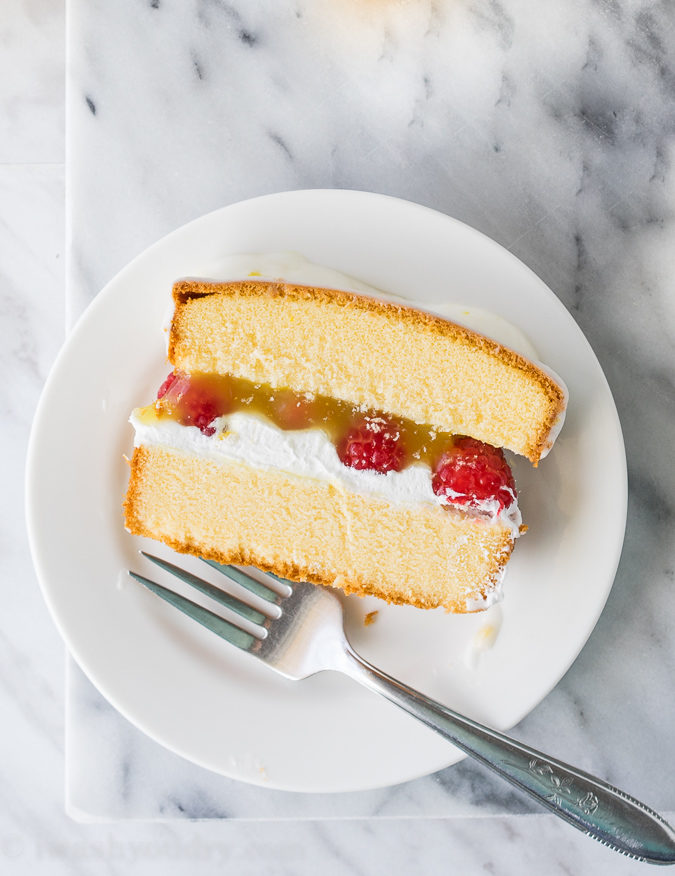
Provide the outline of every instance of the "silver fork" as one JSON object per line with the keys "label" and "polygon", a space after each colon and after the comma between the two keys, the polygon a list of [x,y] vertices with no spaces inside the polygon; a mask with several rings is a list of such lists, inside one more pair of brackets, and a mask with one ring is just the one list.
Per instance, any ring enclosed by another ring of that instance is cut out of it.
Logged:
{"label": "silver fork", "polygon": [[135,572],[128,572],[134,579],[225,640],[256,657],[287,678],[299,680],[325,670],[338,670],[394,703],[526,793],[573,826],[620,853],[651,864],[675,864],[675,831],[654,811],[623,792],[590,775],[459,714],[393,678],[361,658],[353,649],[344,635],[341,603],[328,589],[305,583],[293,583],[265,574],[266,585],[236,567],[203,561],[263,600],[259,608],[162,559],[140,551],[146,558],[249,622],[240,626]]}

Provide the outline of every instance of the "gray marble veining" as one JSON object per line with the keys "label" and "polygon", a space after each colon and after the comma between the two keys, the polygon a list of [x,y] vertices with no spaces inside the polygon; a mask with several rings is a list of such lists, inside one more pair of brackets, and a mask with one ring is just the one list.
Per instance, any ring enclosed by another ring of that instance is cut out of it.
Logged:
{"label": "gray marble veining", "polygon": [[[533,5],[525,0],[296,0],[193,0],[180,4],[162,0],[71,0],[69,21],[68,318],[70,325],[115,271],[156,238],[203,212],[256,194],[298,187],[353,187],[390,193],[435,207],[475,226],[508,247],[543,278],[571,311],[600,357],[621,414],[630,471],[629,516],[624,553],[607,606],[587,646],[557,688],[516,730],[518,735],[607,778],[663,810],[675,810],[671,774],[663,765],[675,761],[673,678],[675,468],[668,439],[675,425],[675,306],[672,285],[675,226],[674,122],[675,16],[670,3],[647,0],[581,0]],[[371,794],[328,799],[270,793],[215,777],[166,752],[124,722],[70,664],[66,741],[62,723],[62,646],[35,586],[21,521],[21,466],[31,411],[62,337],[63,105],[60,99],[62,8],[46,0],[10,0],[0,15],[0,226],[4,447],[15,463],[8,469],[2,523],[6,578],[13,590],[0,622],[0,694],[11,753],[2,766],[0,857],[17,873],[127,873],[131,862],[148,873],[212,872],[223,865],[244,873],[313,872],[319,859],[326,874],[433,872],[521,872],[622,874],[642,871],[545,816],[515,814],[536,810],[473,764],[463,763],[424,780]],[[63,817],[59,777],[65,749],[69,809],[81,819],[121,820],[116,824],[75,825]]]}

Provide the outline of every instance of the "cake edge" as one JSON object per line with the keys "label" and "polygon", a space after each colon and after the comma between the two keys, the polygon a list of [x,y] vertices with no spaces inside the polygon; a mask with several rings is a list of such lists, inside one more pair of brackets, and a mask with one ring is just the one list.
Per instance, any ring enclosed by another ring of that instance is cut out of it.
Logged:
{"label": "cake edge", "polygon": [[524,455],[535,467],[551,448],[553,441],[551,437],[566,408],[567,398],[565,391],[551,376],[526,357],[488,337],[442,317],[404,305],[341,290],[263,280],[218,281],[185,278],[175,282],[173,288],[174,312],[169,336],[168,353],[169,361],[174,364],[181,317],[181,309],[188,301],[213,295],[282,298],[293,300],[311,300],[328,302],[346,307],[351,306],[361,311],[393,315],[412,325],[422,326],[470,348],[478,349],[507,366],[523,372],[540,387],[548,403],[548,410],[537,433],[525,449]]}

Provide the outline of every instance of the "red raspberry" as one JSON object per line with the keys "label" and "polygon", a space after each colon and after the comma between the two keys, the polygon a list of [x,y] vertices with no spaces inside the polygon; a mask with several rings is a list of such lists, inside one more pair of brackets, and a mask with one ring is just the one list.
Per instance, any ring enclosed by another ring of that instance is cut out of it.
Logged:
{"label": "red raspberry", "polygon": [[215,427],[210,426],[210,423],[224,412],[218,403],[218,399],[206,395],[193,387],[190,387],[186,393],[181,397],[178,407],[180,421],[185,425],[194,425],[204,434],[208,436],[215,434]]}
{"label": "red raspberry", "polygon": [[176,372],[171,372],[166,378],[160,387],[157,393],[157,400],[162,399],[170,389],[173,384],[177,379],[178,376]]}
{"label": "red raspberry", "polygon": [[365,416],[356,421],[338,443],[336,448],[340,461],[347,466],[361,470],[367,469],[385,473],[389,471],[399,471],[404,467],[406,454],[399,427],[394,423],[382,417],[369,417]]}
{"label": "red raspberry", "polygon": [[178,371],[173,371],[167,377],[160,387],[157,393],[157,400],[163,400],[163,406],[175,407],[182,396],[189,387],[190,379],[189,375]]}
{"label": "red raspberry", "polygon": [[496,500],[498,504],[498,512],[514,503],[517,494],[514,478],[502,450],[472,438],[461,436],[456,438],[452,447],[442,455],[435,468],[432,480],[432,487],[436,495],[446,497],[449,503],[479,508],[481,502]]}
{"label": "red raspberry", "polygon": [[197,374],[190,375],[179,372],[174,372],[169,375],[160,388],[157,398],[162,400],[162,406],[172,410],[180,423],[184,425],[194,425],[207,436],[213,435],[216,430],[210,425],[214,419],[230,411],[233,403],[231,388],[225,380]]}

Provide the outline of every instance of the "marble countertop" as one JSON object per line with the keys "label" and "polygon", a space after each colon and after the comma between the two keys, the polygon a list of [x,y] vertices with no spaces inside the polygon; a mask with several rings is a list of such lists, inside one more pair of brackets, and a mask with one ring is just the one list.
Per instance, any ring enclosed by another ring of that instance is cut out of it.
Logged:
{"label": "marble countertop", "polygon": [[[158,237],[208,210],[265,192],[314,187],[360,188],[408,198],[464,220],[506,246],[543,278],[574,316],[598,355],[616,400],[626,443],[630,485],[628,525],[622,560],[605,611],[583,652],[557,687],[514,732],[603,777],[667,813],[675,812],[671,765],[675,760],[673,682],[675,467],[667,439],[675,427],[675,299],[672,294],[675,187],[675,16],[669,3],[643,0],[587,0],[533,5],[525,0],[314,0],[193,0],[189,3],[69,0],[67,102],[64,97],[64,7],[49,0],[12,0],[3,8],[0,103],[0,268],[2,276],[5,445],[11,461],[2,512],[6,578],[13,590],[0,622],[5,738],[0,854],[14,873],[78,873],[167,872],[231,870],[240,873],[360,873],[457,872],[632,873],[645,868],[610,852],[535,809],[469,762],[447,770],[434,779],[452,805],[429,807],[429,797],[403,786],[384,799],[392,813],[385,818],[353,801],[329,809],[253,799],[245,788],[214,789],[211,777],[165,753],[118,717],[68,660],[37,587],[22,521],[23,461],[32,412],[65,330],[117,270]],[[64,814],[63,775],[66,749],[70,814],[99,823],[77,823]]]}

